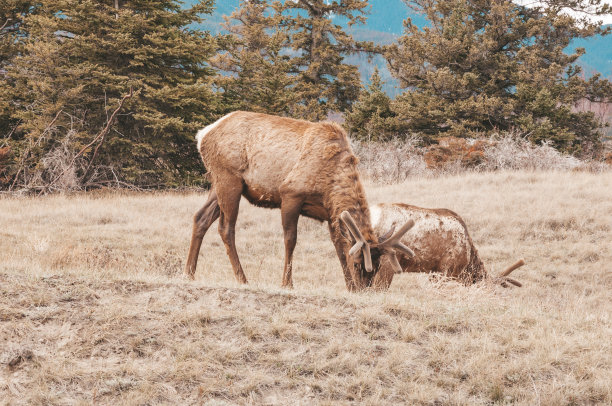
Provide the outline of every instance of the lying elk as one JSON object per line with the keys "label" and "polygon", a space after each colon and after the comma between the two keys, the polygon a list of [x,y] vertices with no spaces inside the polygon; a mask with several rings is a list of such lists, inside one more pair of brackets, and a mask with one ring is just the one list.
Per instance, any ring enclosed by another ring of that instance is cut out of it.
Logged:
{"label": "lying elk", "polygon": [[[445,209],[427,209],[399,203],[392,204],[379,204],[371,208],[372,219],[375,232],[387,229],[393,230],[394,226],[405,223],[409,219],[415,220],[416,225],[412,231],[401,238],[401,242],[412,247],[415,256],[404,256],[400,257],[401,272],[416,272],[439,273],[467,284],[472,284],[490,278],[469,235],[467,228],[461,217],[452,211]],[[388,288],[396,271],[394,267],[390,267],[383,263],[374,281],[374,286],[378,288]],[[507,276],[513,271],[523,265],[524,261],[520,260],[492,280],[505,286],[512,284],[518,287],[522,286],[519,282]]]}
{"label": "lying elk", "polygon": [[247,283],[235,246],[235,228],[241,195],[256,206],[281,209],[281,214],[285,246],[285,258],[282,287],[292,287],[292,258],[297,238],[297,228],[299,215],[327,222],[333,243],[342,266],[347,287],[350,291],[359,290],[371,285],[382,256],[386,256],[399,268],[396,250],[410,256],[413,252],[398,240],[415,224],[407,219],[395,234],[380,243],[372,228],[366,196],[356,168],[357,162],[345,133],[340,126],[329,122],[316,123],[256,113],[238,111],[229,114],[198,132],[197,137],[199,151],[212,180],[212,187],[206,203],[195,215],[191,242],[185,272],[188,277],[193,278],[203,237],[214,221],[219,218],[219,232],[224,243],[236,278],[240,283]]}

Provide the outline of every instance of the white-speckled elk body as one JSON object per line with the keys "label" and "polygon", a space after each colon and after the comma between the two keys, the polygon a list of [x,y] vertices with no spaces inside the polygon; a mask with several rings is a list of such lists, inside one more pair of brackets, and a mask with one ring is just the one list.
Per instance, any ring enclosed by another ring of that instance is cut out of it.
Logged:
{"label": "white-speckled elk body", "polygon": [[[484,265],[481,260],[469,234],[464,221],[457,213],[447,209],[428,209],[400,203],[380,204],[371,207],[371,217],[375,232],[382,232],[410,220],[414,220],[415,224],[410,233],[404,235],[401,240],[405,245],[410,246],[414,252],[415,256],[400,256],[400,264],[403,272],[413,272],[438,273],[461,281],[466,284],[472,284],[489,277]],[[381,288],[390,286],[395,271],[387,264],[383,263],[374,283]],[[508,278],[503,278],[499,282],[517,282]]]}
{"label": "white-speckled elk body", "polygon": [[197,133],[199,151],[211,178],[212,186],[208,201],[195,215],[193,233],[185,273],[193,278],[203,236],[214,221],[219,218],[219,232],[225,244],[237,281],[247,283],[235,249],[234,230],[241,195],[253,204],[261,207],[280,208],[285,239],[285,264],[282,285],[292,287],[292,257],[297,237],[297,223],[300,215],[328,222],[330,233],[343,269],[347,289],[358,290],[369,286],[378,267],[381,254],[394,254],[400,247],[380,244],[372,229],[367,201],[356,167],[357,162],[345,133],[338,124],[327,122],[316,123],[256,113],[238,111],[228,114]]}

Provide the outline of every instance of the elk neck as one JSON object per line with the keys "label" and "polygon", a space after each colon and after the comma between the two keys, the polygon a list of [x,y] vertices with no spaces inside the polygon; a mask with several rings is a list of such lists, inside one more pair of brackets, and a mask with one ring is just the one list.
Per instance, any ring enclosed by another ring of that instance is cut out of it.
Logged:
{"label": "elk neck", "polygon": [[333,176],[333,181],[330,186],[330,192],[326,204],[330,218],[330,226],[339,233],[340,216],[343,211],[348,211],[355,221],[366,240],[372,243],[376,243],[377,239],[371,224],[369,208],[366,198],[365,192],[355,165],[351,164],[340,165]]}

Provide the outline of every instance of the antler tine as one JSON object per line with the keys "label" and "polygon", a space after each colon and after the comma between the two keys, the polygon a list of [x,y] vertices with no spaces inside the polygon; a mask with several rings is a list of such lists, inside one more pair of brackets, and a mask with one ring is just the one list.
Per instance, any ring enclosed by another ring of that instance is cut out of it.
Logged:
{"label": "antler tine", "polygon": [[364,243],[360,241],[357,241],[349,251],[349,255],[352,256],[353,256],[363,248]]}
{"label": "antler tine", "polygon": [[379,241],[384,241],[388,239],[388,238],[392,236],[395,230],[395,225],[393,225],[389,231],[388,231],[384,234],[379,237]]}
{"label": "antler tine", "polygon": [[515,270],[524,265],[525,265],[525,263],[523,259],[521,259],[514,264],[498,275],[498,278],[501,278],[506,277]]}
{"label": "antler tine", "polygon": [[393,254],[388,256],[389,260],[394,271],[394,273],[401,273],[402,271],[401,265],[400,264],[396,255]]}
{"label": "antler tine", "polygon": [[410,256],[413,256],[414,258],[415,254],[414,251],[402,243],[400,242],[399,242],[393,246],[397,249],[398,249],[403,252]]}
{"label": "antler tine", "polygon": [[404,224],[401,228],[390,237],[384,241],[379,244],[382,245],[394,245],[401,242],[400,241],[401,239],[406,232],[411,229],[414,225],[415,224],[413,220],[409,220],[408,222]]}
{"label": "antler tine", "polygon": [[372,272],[373,268],[370,249],[370,245],[368,243],[364,243],[362,248],[363,252],[364,260],[364,266],[366,271],[368,272]]}
{"label": "antler tine", "polygon": [[509,267],[504,271],[499,274],[494,280],[501,284],[504,287],[508,287],[508,283],[518,287],[522,287],[522,284],[516,280],[512,278],[508,277],[508,275],[521,266],[525,265],[523,258],[514,264]]}
{"label": "antler tine", "polygon": [[505,276],[505,281],[506,281],[518,287],[522,287],[522,283],[519,282],[512,278],[506,277]]}
{"label": "antler tine", "polygon": [[402,243],[401,244],[401,239],[406,232],[412,228],[415,224],[413,220],[410,220],[400,228],[397,232],[387,239],[378,245],[382,247],[394,248],[399,250],[410,256],[415,256],[415,253],[409,248]]}
{"label": "antler tine", "polygon": [[362,234],[354,220],[348,211],[343,211],[340,216],[340,217],[347,227],[357,242],[365,243],[365,240]]}
{"label": "antler tine", "polygon": [[345,224],[354,238],[355,238],[356,242],[349,252],[349,255],[353,256],[361,250],[363,251],[364,261],[364,266],[367,272],[372,272],[373,267],[372,262],[370,250],[370,246],[365,239],[362,234],[354,220],[348,211],[343,211],[340,216],[341,219]]}

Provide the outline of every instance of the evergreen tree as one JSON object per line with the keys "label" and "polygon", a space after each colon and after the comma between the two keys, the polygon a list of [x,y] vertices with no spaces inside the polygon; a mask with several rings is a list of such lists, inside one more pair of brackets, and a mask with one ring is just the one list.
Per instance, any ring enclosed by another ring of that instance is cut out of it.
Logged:
{"label": "evergreen tree", "polygon": [[224,73],[215,80],[223,90],[223,94],[227,104],[233,110],[239,109],[279,115],[288,115],[296,101],[294,89],[296,78],[292,73],[295,69],[294,59],[287,55],[286,49],[289,45],[289,37],[287,31],[280,26],[282,16],[274,13],[266,0],[242,0],[239,7],[230,17],[226,17],[225,29],[231,34],[226,38],[225,52],[216,55],[212,64]]}
{"label": "evergreen tree", "polygon": [[591,14],[609,13],[609,8],[597,0],[578,0],[541,2],[539,6],[529,8],[507,0],[413,0],[406,3],[426,15],[431,24],[421,29],[405,20],[405,33],[396,44],[388,47],[386,55],[392,73],[406,90],[397,100],[397,113],[408,129],[426,138],[447,135],[466,137],[488,134],[497,130],[517,129],[535,142],[551,140],[558,149],[577,153],[598,143],[600,136],[597,130],[601,125],[590,112],[578,112],[572,108],[579,100],[610,101],[612,95],[610,82],[597,75],[587,80],[575,62],[584,52],[582,48],[569,55],[563,52],[573,39],[589,37],[598,34],[606,35],[609,31],[586,19],[577,19],[562,13],[562,8],[568,6],[576,10],[591,6]]}
{"label": "evergreen tree", "polygon": [[[23,50],[6,68],[6,79],[12,83],[11,119],[20,123],[9,141],[14,151],[14,175],[16,184],[47,184],[69,169],[74,169],[74,175],[80,183],[102,182],[114,180],[149,186],[175,185],[184,183],[189,178],[200,179],[201,168],[194,142],[195,131],[214,119],[221,108],[210,84],[213,71],[205,65],[216,49],[215,39],[209,35],[189,28],[190,24],[200,21],[200,14],[211,12],[213,0],[204,0],[188,9],[183,9],[177,0],[134,1],[130,0],[43,0],[38,2],[41,11],[26,16],[22,22],[28,35],[23,42]],[[64,156],[73,158],[101,132],[122,97],[128,93],[130,88],[135,90],[133,97],[127,101],[108,135],[84,150],[79,161],[62,163],[59,170],[56,161],[64,150]],[[87,171],[95,154],[95,169]]]}
{"label": "evergreen tree", "polygon": [[357,101],[353,104],[351,112],[346,114],[346,121],[345,125],[352,137],[363,140],[376,141],[387,140],[394,136],[397,136],[399,130],[395,112],[392,109],[392,102],[390,98],[383,90],[383,83],[380,77],[378,69],[376,67],[370,79],[370,83],[368,87],[363,89]]}
{"label": "evergreen tree", "polygon": [[325,118],[329,111],[347,111],[359,95],[361,83],[357,67],[343,63],[345,55],[363,51],[373,52],[375,48],[371,43],[357,42],[339,25],[335,24],[332,18],[345,18],[349,25],[364,23],[368,5],[367,0],[347,0],[330,2],[325,0],[298,0],[294,1],[276,2],[272,5],[277,13],[283,15],[282,27],[288,30],[291,36],[291,46],[296,57],[296,72],[298,79],[295,91],[299,101],[291,115],[314,120]]}
{"label": "evergreen tree", "polygon": [[25,16],[36,12],[36,8],[31,0],[8,0],[0,3],[0,136],[7,134],[16,123],[10,118],[12,109],[9,101],[13,98],[13,85],[6,75],[6,69],[13,59],[23,51],[23,39],[25,35],[23,28],[23,20]]}

